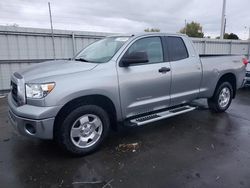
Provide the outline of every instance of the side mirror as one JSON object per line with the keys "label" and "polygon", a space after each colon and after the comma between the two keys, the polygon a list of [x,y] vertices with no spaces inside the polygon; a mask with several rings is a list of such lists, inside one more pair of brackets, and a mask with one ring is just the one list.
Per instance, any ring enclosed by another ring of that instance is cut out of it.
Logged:
{"label": "side mirror", "polygon": [[122,67],[127,67],[132,64],[141,63],[145,63],[149,61],[148,58],[148,56],[146,52],[133,52],[129,54],[125,54],[121,60],[121,63]]}

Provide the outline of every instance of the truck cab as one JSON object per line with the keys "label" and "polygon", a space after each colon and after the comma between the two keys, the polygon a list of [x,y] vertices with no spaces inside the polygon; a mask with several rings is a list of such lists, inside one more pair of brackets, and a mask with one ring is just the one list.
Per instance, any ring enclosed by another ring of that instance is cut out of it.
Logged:
{"label": "truck cab", "polygon": [[[117,60],[117,69],[119,82],[121,106],[123,116],[127,118],[136,115],[151,111],[157,110],[186,103],[198,97],[202,74],[201,64],[192,44],[186,37],[173,35],[163,36],[148,35],[139,37],[130,45],[126,47]],[[133,58],[141,57],[141,61],[137,60],[133,62]],[[144,56],[146,60],[142,60]],[[129,64],[125,63],[129,60]]]}

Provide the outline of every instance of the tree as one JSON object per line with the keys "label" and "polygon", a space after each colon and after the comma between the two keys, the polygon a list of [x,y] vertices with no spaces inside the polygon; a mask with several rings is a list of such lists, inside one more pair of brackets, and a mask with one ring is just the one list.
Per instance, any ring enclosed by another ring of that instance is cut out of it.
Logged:
{"label": "tree", "polygon": [[[232,33],[228,34],[229,33],[225,33],[223,38],[225,39],[238,40],[239,40],[239,38],[236,34]],[[220,37],[216,37],[216,39],[220,39]]]}
{"label": "tree", "polygon": [[193,21],[191,23],[187,23],[185,27],[180,30],[180,33],[186,34],[190,37],[204,38],[202,37],[204,37],[204,33],[202,31],[202,26],[200,25],[201,24]]}
{"label": "tree", "polygon": [[[236,34],[232,33],[229,34],[225,33],[224,38],[225,39],[227,39],[238,40],[239,38]],[[227,34],[227,35],[226,36],[226,34]]]}
{"label": "tree", "polygon": [[6,26],[17,27],[19,27],[19,25],[15,23],[11,24],[6,24]]}
{"label": "tree", "polygon": [[146,32],[160,32],[160,29],[156,28],[150,28],[152,29],[148,28],[143,30]]}

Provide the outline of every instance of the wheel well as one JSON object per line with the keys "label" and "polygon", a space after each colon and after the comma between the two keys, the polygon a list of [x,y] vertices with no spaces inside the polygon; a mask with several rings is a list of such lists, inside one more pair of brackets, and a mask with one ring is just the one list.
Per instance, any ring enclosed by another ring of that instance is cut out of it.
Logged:
{"label": "wheel well", "polygon": [[218,82],[216,87],[218,87],[221,83],[226,81],[230,83],[232,85],[233,91],[233,98],[235,98],[236,92],[236,78],[234,74],[232,73],[226,73],[228,74],[224,74],[223,77],[222,75]]}
{"label": "wheel well", "polygon": [[114,129],[116,129],[117,120],[116,111],[115,107],[113,103],[108,97],[101,95],[88,95],[90,96],[85,96],[74,99],[65,104],[58,113],[55,119],[54,132],[55,133],[56,128],[60,127],[59,126],[59,122],[63,121],[64,117],[65,119],[65,114],[67,114],[77,107],[88,104],[96,105],[101,107],[106,111],[109,116],[111,124],[111,128]]}

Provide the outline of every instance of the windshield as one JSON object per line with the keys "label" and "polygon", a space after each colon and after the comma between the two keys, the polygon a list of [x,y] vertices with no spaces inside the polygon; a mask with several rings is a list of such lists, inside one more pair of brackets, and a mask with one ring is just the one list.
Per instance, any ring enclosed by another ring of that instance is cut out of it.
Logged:
{"label": "windshield", "polygon": [[103,63],[108,62],[123,45],[129,38],[130,37],[108,37],[103,39],[102,39],[91,44],[81,51],[75,58],[75,60],[87,62],[99,63]]}

